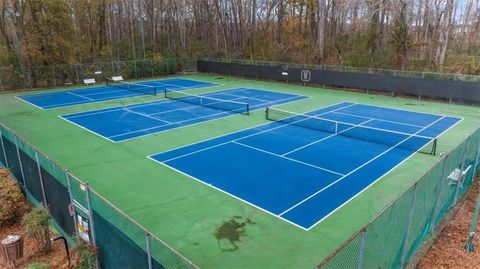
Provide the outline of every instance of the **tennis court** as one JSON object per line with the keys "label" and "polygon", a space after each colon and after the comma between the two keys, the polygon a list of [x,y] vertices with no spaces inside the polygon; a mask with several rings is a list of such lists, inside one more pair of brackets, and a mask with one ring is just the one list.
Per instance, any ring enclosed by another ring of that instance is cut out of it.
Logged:
{"label": "tennis court", "polygon": [[344,102],[302,114],[298,114],[270,108],[266,112],[270,123],[154,155],[149,157],[166,166],[253,206],[306,230],[310,229],[386,174],[413,155],[418,152],[434,154],[437,140],[443,133],[461,120],[460,118],[429,114],[349,102]]}
{"label": "tennis court", "polygon": [[176,128],[239,114],[247,114],[251,111],[275,105],[301,100],[307,98],[306,96],[269,91],[265,90],[244,88],[238,88],[201,95],[196,95],[165,89],[164,94],[167,100],[116,107],[60,116],[64,119],[87,130],[113,142],[118,142]]}
{"label": "tennis court", "polygon": [[22,100],[41,109],[47,109],[97,102],[108,100],[139,96],[149,94],[154,95],[158,92],[162,92],[166,89],[181,90],[214,86],[217,84],[195,80],[179,78],[167,79],[153,81],[133,83],[117,82],[104,86],[82,89],[76,89],[65,91],[61,91],[46,93],[24,95],[16,97]]}

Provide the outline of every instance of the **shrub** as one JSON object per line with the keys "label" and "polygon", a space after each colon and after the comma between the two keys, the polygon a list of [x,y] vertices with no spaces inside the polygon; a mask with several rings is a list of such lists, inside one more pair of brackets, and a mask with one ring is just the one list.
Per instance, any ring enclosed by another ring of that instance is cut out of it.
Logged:
{"label": "shrub", "polygon": [[74,237],[75,243],[72,251],[71,268],[74,269],[91,269],[96,268],[97,249],[79,237]]}
{"label": "shrub", "polygon": [[20,219],[21,213],[27,206],[24,199],[23,195],[20,189],[14,180],[8,178],[7,173],[0,171],[0,227],[14,224]]}
{"label": "shrub", "polygon": [[50,237],[49,222],[51,218],[47,209],[42,207],[40,208],[35,208],[26,215],[24,221],[25,230],[27,235],[28,236],[34,239],[37,245],[38,250],[43,253],[47,252],[50,248],[51,243],[50,242]]}

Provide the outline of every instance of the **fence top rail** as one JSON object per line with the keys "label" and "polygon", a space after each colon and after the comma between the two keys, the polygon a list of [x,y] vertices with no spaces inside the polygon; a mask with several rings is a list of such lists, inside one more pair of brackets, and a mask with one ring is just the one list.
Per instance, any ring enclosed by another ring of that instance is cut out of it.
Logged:
{"label": "fence top rail", "polygon": [[480,76],[455,73],[444,73],[424,71],[411,71],[388,69],[361,67],[331,65],[302,64],[298,63],[279,62],[271,61],[251,60],[247,60],[224,58],[198,58],[198,60],[207,61],[220,62],[225,63],[244,64],[246,65],[251,64],[263,66],[275,66],[288,67],[307,68],[324,70],[329,71],[354,72],[358,73],[381,74],[402,77],[421,78],[423,79],[428,78],[445,80],[449,80],[473,82],[480,82]]}

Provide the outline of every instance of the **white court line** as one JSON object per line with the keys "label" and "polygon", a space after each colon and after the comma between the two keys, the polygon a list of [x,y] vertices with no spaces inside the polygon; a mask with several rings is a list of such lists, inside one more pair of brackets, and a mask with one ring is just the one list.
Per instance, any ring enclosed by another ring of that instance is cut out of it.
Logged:
{"label": "white court line", "polygon": [[[277,215],[259,206],[245,200],[228,192],[223,190],[195,177],[175,168],[163,162],[157,160],[152,157],[161,153],[159,153],[148,156],[147,158],[151,160],[175,171],[202,184],[210,187],[227,195],[247,204],[264,212],[270,215],[282,220],[299,228],[305,231],[309,231],[310,230],[319,223],[334,213],[346,204],[359,195],[364,191],[395,169],[414,155],[416,154],[412,152],[412,154],[383,175],[359,192],[353,196],[341,205],[336,208],[324,217],[318,221],[314,224],[307,228],[303,227],[298,224],[291,221],[279,215]],[[209,138],[199,142],[196,142],[170,150],[171,151],[206,141],[221,137],[226,135],[221,135],[214,138]],[[439,137],[458,124],[460,121],[453,125],[437,136]],[[251,128],[246,128],[246,129],[232,133],[232,134],[250,129]],[[327,107],[329,107],[338,105],[343,103],[339,103]]]}
{"label": "white court line", "polygon": [[[212,121],[220,119],[218,118],[214,118],[212,119],[198,122],[193,124],[183,125],[173,128],[166,129],[146,134],[125,139],[119,140],[121,142],[142,137],[145,136],[173,130],[181,128],[193,126],[199,124],[206,123]],[[221,118],[223,119],[236,116],[240,113],[233,113],[230,111],[222,111],[222,112],[214,114],[207,115],[202,117],[198,117],[173,123],[175,125],[191,121],[193,121],[223,114],[232,114]],[[142,132],[158,128],[159,127],[166,127],[167,125],[159,126],[146,128],[141,130],[133,131],[121,134],[117,134],[111,138],[116,137],[124,135],[127,135],[139,132]],[[265,104],[260,104],[250,107],[250,112],[263,108],[269,104],[267,103]],[[285,102],[290,99],[299,98],[299,96],[290,97],[285,99],[277,100],[269,103],[280,102]],[[306,100],[303,98],[297,101]],[[284,104],[286,103],[274,104],[277,105]]]}
{"label": "white court line", "polygon": [[[147,114],[145,114],[133,111],[128,109],[124,109],[124,111],[126,111],[130,113],[136,114],[141,116],[149,118],[159,122],[167,123],[168,124],[173,124],[170,122],[166,121],[159,119],[158,119]],[[156,127],[160,127],[162,126],[158,126]]]}
{"label": "white court line", "polygon": [[[414,124],[403,123],[395,121],[387,120],[373,117],[369,117],[352,114],[348,113],[340,112],[335,112],[336,114],[340,114],[350,116],[361,118],[378,120],[379,121],[392,123],[400,125],[404,125],[409,126],[421,128],[425,126],[423,126]],[[421,112],[418,112],[419,113],[421,114]],[[418,113],[417,112],[413,112],[416,113]]]}
{"label": "white court line", "polygon": [[258,151],[275,156],[290,161],[294,162],[320,170],[334,174],[340,176],[344,176],[344,174],[331,170],[318,166],[307,163],[294,159],[280,155],[261,149],[248,145],[235,141],[234,141],[230,143],[232,143],[245,147]]}
{"label": "white court line", "polygon": [[251,99],[263,102],[271,102],[271,100],[266,100],[258,98],[245,96],[241,96],[233,94],[225,93],[222,94],[225,95],[229,95],[227,96],[237,97],[234,99],[245,98]]}
{"label": "white court line", "polygon": [[[117,142],[122,142],[147,136],[154,134],[158,134],[160,133],[178,129],[181,128],[189,127],[213,121],[220,119],[218,118],[214,118],[212,119],[203,121],[187,125],[184,125],[169,129],[165,130],[161,130],[156,132],[150,133],[145,134],[120,140]],[[255,106],[250,107],[250,112],[255,111],[263,108],[265,108],[259,105],[257,105]],[[222,119],[227,119],[231,117],[238,116],[238,113],[232,113],[232,114],[221,118]],[[301,99],[290,101],[289,103],[298,101],[302,101],[313,97],[307,97]],[[253,127],[249,127],[236,131],[229,133],[230,134],[238,132],[244,130],[250,129]],[[205,139],[207,140],[217,138],[226,135],[228,135],[228,132],[227,134],[223,134],[218,136],[207,139]],[[260,125],[254,127],[258,127],[266,125],[271,124],[271,122]],[[282,103],[278,104],[274,104],[275,106],[278,105],[287,104],[285,103]],[[348,103],[347,102],[344,102],[335,104],[336,105],[344,103]],[[205,140],[201,140],[197,142],[198,143],[205,141]],[[196,143],[190,143],[192,144],[183,145],[186,146],[191,145]],[[325,108],[329,107],[331,106],[327,106]],[[178,147],[176,148],[180,148],[182,147]]]}
{"label": "white court line", "polygon": [[38,108],[42,110],[46,110],[45,108],[38,106],[35,104],[31,103],[31,102],[21,98],[20,96],[14,96],[15,98],[28,104]]}
{"label": "white court line", "polygon": [[[114,88],[116,89],[112,90],[98,92],[83,94],[86,96],[91,96],[105,94],[116,93],[125,92],[132,93],[132,92],[136,94],[134,95],[147,95],[144,93],[142,93],[130,90],[118,88]],[[97,100],[101,100],[99,99],[94,99]],[[111,87],[113,88],[113,86],[109,86]],[[127,95],[125,96],[129,96],[131,95]],[[122,96],[123,98],[123,95]]]}
{"label": "white court line", "polygon": [[[280,216],[283,215],[309,200],[318,194],[329,188],[347,177],[357,171],[384,155],[394,149],[399,145],[408,140],[411,137],[407,137],[407,138],[401,141],[395,145],[391,147],[382,153],[378,155],[351,171],[342,177],[333,182],[321,189],[304,199],[288,209],[281,213]],[[433,125],[441,120],[445,118],[445,116],[444,116],[431,123],[415,133],[413,135],[417,134],[422,131]]]}
{"label": "white court line", "polygon": [[69,120],[70,119],[64,118],[65,117],[59,115],[58,117],[70,123],[79,127],[84,130],[96,135],[114,143],[116,143],[116,141],[112,140],[111,139],[100,134],[95,132],[80,125],[74,122]]}
{"label": "white court line", "polygon": [[[64,116],[68,116],[70,117],[68,118],[73,118],[99,114],[112,112],[115,111],[119,110],[123,110],[123,107],[117,106],[112,107],[100,109],[96,109],[88,111],[63,115]],[[150,101],[147,103],[143,102],[128,104],[127,107],[130,108],[137,108],[160,105],[159,104],[163,104],[173,102],[179,102],[175,100],[165,100],[161,99],[163,100]],[[138,94],[133,94],[131,95],[122,96],[122,97],[137,96],[142,96]],[[117,98],[113,97],[115,98],[104,99],[104,100],[117,99],[121,99],[117,97]],[[215,93],[221,93],[222,91],[218,92],[212,92],[212,94]],[[79,114],[82,113],[82,115],[77,115],[75,114]],[[211,93],[206,93],[208,94],[203,94],[206,95]],[[230,90],[226,90],[224,91],[228,91]],[[199,95],[202,96],[204,95]]]}
{"label": "white court line", "polygon": [[439,117],[446,117],[453,118],[447,115],[437,114],[427,112],[411,110],[404,109],[393,107],[389,107],[380,105],[376,105],[360,103],[354,103],[356,104],[365,106],[376,107],[384,108],[392,110],[407,111],[405,112],[415,113],[419,113],[424,114],[431,115]]}
{"label": "white court line", "polygon": [[[225,113],[233,112],[231,111],[223,111],[220,113],[212,114],[207,116],[194,118],[176,122],[171,122],[153,117],[152,116],[152,115],[156,115],[168,113],[176,111],[185,110],[186,110],[193,107],[207,107],[209,106],[199,105],[193,105],[184,108],[165,111],[157,113],[150,114],[146,114],[138,112],[133,111],[126,108],[124,110],[129,112],[149,118],[162,122],[167,123],[167,125],[156,126],[154,127],[150,127],[146,129],[142,129],[142,131],[159,127],[167,127],[168,125],[172,125],[181,124],[181,123],[199,119],[207,117],[209,117]],[[140,130],[136,131],[134,131],[126,133],[118,134],[111,137],[117,137],[117,136],[139,132]],[[189,102],[185,102],[183,103],[187,103]]]}
{"label": "white court line", "polygon": [[[417,153],[413,152],[412,154],[407,157],[384,174],[373,181],[367,186],[344,202],[322,218],[312,225],[306,229],[308,231],[327,218],[337,211],[352,200],[361,194],[377,182],[383,178],[398,167],[404,163]],[[451,129],[463,120],[461,117],[460,121],[457,122],[448,128],[438,135],[437,136],[436,138],[438,138]],[[449,116],[444,116],[447,117]]]}
{"label": "white court line", "polygon": [[82,95],[81,95],[68,91],[66,92],[65,93],[73,95],[81,98],[86,99],[90,101],[94,101],[96,100]]}
{"label": "white court line", "polygon": [[[79,102],[77,101],[78,102],[59,103],[53,105],[47,106],[44,107],[43,110],[54,108],[61,108],[67,106],[75,106],[88,104],[96,102],[100,102],[114,100],[132,96],[138,96],[138,94],[134,94],[130,95],[124,95],[120,97],[112,97],[101,99],[96,99],[93,101],[87,101],[87,100]],[[84,112],[80,112],[78,113],[73,113],[76,114],[82,113]],[[66,116],[68,115],[63,115]]]}
{"label": "white court line", "polygon": [[282,154],[282,156],[285,156],[290,154],[308,147],[323,141],[338,135],[342,133],[362,125],[369,122],[373,121],[373,119],[371,119],[358,124],[357,124],[353,126],[339,132],[333,133],[333,134],[328,136],[312,142],[296,149],[290,151],[286,153]]}
{"label": "white court line", "polygon": [[187,89],[191,87],[189,87],[181,86],[167,83],[159,82],[149,82],[156,85],[157,86],[151,86],[154,87],[160,87],[167,88],[168,86],[175,87],[175,89]]}
{"label": "white court line", "polygon": [[[264,133],[274,130],[276,130],[290,125],[284,124],[269,129],[258,132],[232,140],[218,144],[205,148],[181,155],[164,161],[164,162],[168,162],[177,159],[187,156],[213,148],[227,144],[231,142],[235,142],[240,140],[258,135]],[[254,128],[258,128],[272,123],[270,121],[269,123],[262,125],[254,127]],[[336,110],[332,110],[332,111],[325,112],[324,114],[329,113]],[[223,135],[225,136],[230,135],[232,134],[226,134],[228,135]],[[252,127],[248,128],[246,129],[251,129]],[[173,149],[169,151],[173,151],[175,149]],[[349,106],[354,105],[353,103]],[[342,108],[337,108],[340,109]],[[321,115],[323,114],[318,114]],[[202,142],[197,142],[200,143]]]}
{"label": "white court line", "polygon": [[155,113],[150,114],[148,114],[152,116],[155,115],[163,114],[173,112],[182,110],[186,110],[192,108],[198,107],[198,105],[193,105],[185,107],[182,108],[174,109],[166,111],[163,111]]}
{"label": "white court line", "polygon": [[[366,190],[371,186],[402,164],[417,153],[413,152],[410,156],[406,158],[401,162],[369,185],[336,208],[324,217],[308,228],[303,227],[289,220],[268,211],[260,207],[242,199],[225,191],[214,186],[208,184],[201,180],[172,167],[165,163],[157,160],[153,158],[153,156],[187,147],[207,141],[217,139],[226,136],[231,135],[245,131],[250,129],[253,127],[247,127],[247,128],[233,132],[232,133],[219,135],[215,137],[209,138],[199,141],[193,142],[189,144],[180,146],[169,150],[153,154],[146,157],[152,160],[177,172],[195,180],[196,181],[213,188],[221,192],[239,200],[251,206],[269,214],[277,218],[285,221],[305,231],[308,231],[345,205]],[[438,138],[461,122],[464,118],[460,118],[460,120],[436,136],[435,138]],[[350,102],[342,102],[320,108],[320,109],[324,109],[346,103],[351,103],[351,105],[355,105]],[[254,127],[257,128],[271,124],[271,122]],[[336,110],[325,112],[328,113]],[[247,137],[241,137],[242,139]]]}
{"label": "white court line", "polygon": [[305,231],[309,231],[307,229],[299,225],[273,213],[268,210],[261,207],[245,200],[226,191],[222,190],[222,189],[211,184],[205,182],[199,179],[184,172],[166,164],[158,161],[154,159],[150,156],[147,157],[147,158],[168,168],[173,170],[174,171],[194,180],[202,184],[212,188],[220,192],[243,202],[261,211],[279,219],[284,221],[297,227]]}
{"label": "white court line", "polygon": [[[225,111],[201,117],[197,117],[172,123],[170,125],[176,125],[195,120],[206,118],[223,114],[229,114],[233,112]],[[157,126],[129,132],[115,135],[111,137],[116,137],[124,135],[133,134],[133,133],[142,132],[161,127],[165,127],[170,126],[168,125],[160,125],[162,126]],[[194,125],[192,124],[190,125],[185,125],[179,126],[175,128],[172,128],[156,132],[145,134],[147,135],[154,134],[165,131],[169,131],[175,129]],[[197,123],[197,124],[207,122],[209,121],[202,121]],[[140,136],[136,137],[131,137],[133,138],[131,139],[140,137]],[[219,118],[215,118],[211,120],[215,120]],[[169,112],[171,111],[166,111]],[[238,114],[233,114],[236,115]],[[125,140],[120,140],[123,141]]]}

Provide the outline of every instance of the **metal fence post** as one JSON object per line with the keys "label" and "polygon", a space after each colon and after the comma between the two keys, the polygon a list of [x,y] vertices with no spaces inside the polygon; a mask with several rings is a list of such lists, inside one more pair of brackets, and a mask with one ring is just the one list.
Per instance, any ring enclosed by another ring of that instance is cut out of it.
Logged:
{"label": "metal fence post", "polygon": [[137,73],[137,69],[136,62],[138,61],[134,60],[133,59],[134,69],[135,79],[138,79]]}
{"label": "metal fence post", "polygon": [[42,191],[43,198],[43,202],[45,207],[48,208],[48,207],[45,190],[44,186],[43,177],[41,172],[41,168],[38,156],[38,152],[36,150],[35,152],[35,157],[37,165],[37,169],[38,169],[40,183]]}
{"label": "metal fence post", "polygon": [[80,84],[80,81],[78,69],[78,65],[76,64],[74,64],[76,75],[77,80],[77,84]]}
{"label": "metal fence post", "polygon": [[26,181],[25,179],[23,167],[20,154],[20,150],[19,150],[17,137],[16,135],[14,136],[16,148],[19,163],[20,167],[21,173],[23,183],[23,187],[24,186],[26,190],[27,188]]}
{"label": "metal fence post", "polygon": [[363,268],[363,261],[365,250],[366,241],[367,233],[367,229],[365,229],[362,234],[362,235],[359,252],[357,267],[357,269],[359,269]]}
{"label": "metal fence post", "polygon": [[28,69],[26,69],[27,78],[28,78],[29,87],[32,88],[34,88],[32,86],[30,73]]}
{"label": "metal fence post", "polygon": [[[70,201],[70,205],[73,206],[74,210],[75,210],[73,194],[71,185],[71,181],[68,169],[65,170],[65,174],[67,181],[67,185],[69,196]],[[73,217],[74,224],[75,228],[74,231],[78,236],[78,230],[77,226],[78,226],[76,217],[74,212],[72,217]]]}
{"label": "metal fence post", "polygon": [[57,85],[56,83],[55,70],[55,65],[52,65],[52,71],[53,79],[54,87],[58,86]]}
{"label": "metal fence post", "polygon": [[168,58],[166,58],[166,70],[167,76],[170,76],[169,69],[169,62],[170,62]]}
{"label": "metal fence post", "polygon": [[1,72],[0,74],[0,91],[2,91],[3,93],[4,90],[2,81],[1,76]]}
{"label": "metal fence post", "polygon": [[408,220],[407,228],[405,233],[404,238],[402,249],[401,264],[400,263],[401,268],[404,268],[406,264],[407,247],[409,239],[410,232],[413,219],[413,214],[415,206],[416,196],[416,192],[418,184],[416,182],[413,189],[413,195],[411,203],[409,215]]}
{"label": "metal fence post", "polygon": [[154,76],[154,70],[153,59],[150,59],[150,63],[151,75],[152,79]]}
{"label": "metal fence post", "polygon": [[[90,188],[88,184],[89,183],[85,183],[85,187],[87,207],[89,213],[88,214],[89,216],[91,240],[93,246],[96,247],[97,247],[95,232],[95,227],[94,222],[93,211],[91,203],[90,194]],[[100,265],[97,256],[96,263],[96,267],[100,269]]]}
{"label": "metal fence post", "polygon": [[148,268],[151,269],[153,268],[152,262],[151,251],[150,234],[147,231],[145,234],[147,252],[148,262]]}
{"label": "metal fence post", "polygon": [[89,214],[88,212],[89,217],[92,243],[95,247],[96,246],[96,242],[94,224],[93,211],[91,203],[90,194],[90,188],[88,184],[89,183],[84,183],[85,187],[87,207]]}
{"label": "metal fence post", "polygon": [[449,155],[445,156],[445,160],[441,176],[439,181],[438,179],[438,184],[436,192],[435,197],[434,205],[431,219],[432,223],[430,228],[430,232],[432,233],[434,229],[436,220],[438,213],[438,206],[440,198],[440,195],[443,189],[446,172],[448,162],[449,158]]}
{"label": "metal fence post", "polygon": [[471,136],[470,136],[465,143],[466,143],[464,151],[463,162],[462,160],[461,171],[461,176],[457,184],[454,197],[453,204],[454,205],[456,204],[458,200],[458,196],[461,184],[462,185],[463,185],[463,181],[465,178],[463,174],[465,167],[467,151],[468,149]]}
{"label": "metal fence post", "polygon": [[2,130],[0,128],[0,141],[3,152],[4,157],[5,161],[5,167],[9,168],[7,167],[9,167],[8,162],[8,161],[4,145]]}

